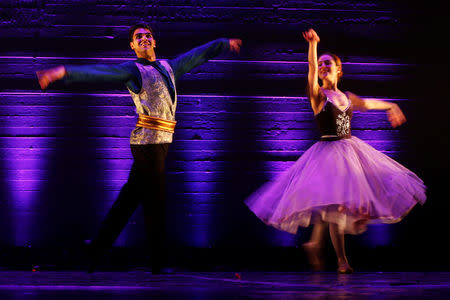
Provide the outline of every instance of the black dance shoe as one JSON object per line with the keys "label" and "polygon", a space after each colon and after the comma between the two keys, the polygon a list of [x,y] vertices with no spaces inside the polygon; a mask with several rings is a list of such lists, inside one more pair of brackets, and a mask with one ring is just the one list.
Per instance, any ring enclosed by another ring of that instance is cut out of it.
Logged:
{"label": "black dance shoe", "polygon": [[99,252],[96,246],[92,243],[84,243],[86,244],[87,252],[88,268],[87,273],[92,274],[95,270],[98,264],[99,256],[100,258]]}
{"label": "black dance shoe", "polygon": [[175,273],[174,269],[167,267],[161,267],[157,266],[159,267],[153,267],[152,270],[152,274],[157,275],[170,275],[175,274]]}
{"label": "black dance shoe", "polygon": [[88,267],[87,273],[90,274],[94,273],[96,267],[96,263],[92,262],[91,262]]}

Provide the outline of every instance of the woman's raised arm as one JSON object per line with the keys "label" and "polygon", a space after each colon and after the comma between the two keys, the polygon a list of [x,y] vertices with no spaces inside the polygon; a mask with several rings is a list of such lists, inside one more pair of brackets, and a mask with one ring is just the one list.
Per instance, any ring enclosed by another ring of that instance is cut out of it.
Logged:
{"label": "woman's raised arm", "polygon": [[309,44],[308,57],[308,65],[309,69],[308,74],[308,78],[307,93],[311,103],[312,108],[315,114],[317,114],[319,109],[320,103],[320,87],[318,81],[318,74],[317,51],[317,45],[320,40],[319,36],[317,34],[312,28],[307,31],[303,32],[303,36]]}

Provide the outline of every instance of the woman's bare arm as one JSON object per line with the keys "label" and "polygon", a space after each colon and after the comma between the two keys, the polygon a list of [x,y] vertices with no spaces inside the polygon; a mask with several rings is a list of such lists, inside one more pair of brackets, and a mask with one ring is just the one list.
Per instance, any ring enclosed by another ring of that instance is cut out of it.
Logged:
{"label": "woman's bare arm", "polygon": [[370,110],[382,110],[386,111],[389,121],[394,128],[399,126],[406,122],[406,118],[403,113],[399,106],[395,103],[390,102],[377,99],[364,99],[352,93],[348,92],[349,97],[355,110],[363,111]]}
{"label": "woman's bare arm", "polygon": [[312,28],[307,31],[303,32],[303,36],[309,44],[308,57],[308,65],[309,69],[308,74],[308,94],[314,114],[318,114],[321,99],[320,98],[320,87],[318,83],[318,74],[317,51],[317,45],[320,40],[319,36],[317,34]]}

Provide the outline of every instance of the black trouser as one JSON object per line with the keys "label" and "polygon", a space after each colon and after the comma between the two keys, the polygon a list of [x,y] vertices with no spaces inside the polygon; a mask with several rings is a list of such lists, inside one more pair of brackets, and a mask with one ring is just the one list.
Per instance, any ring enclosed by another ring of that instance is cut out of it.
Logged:
{"label": "black trouser", "polygon": [[131,149],[134,160],[130,174],[127,183],[123,186],[117,199],[109,211],[101,226],[97,239],[92,242],[93,255],[92,260],[97,260],[101,254],[111,247],[137,208],[139,204],[143,205],[145,224],[149,242],[152,249],[152,264],[154,269],[163,266],[166,262],[165,219],[166,183],[165,168],[165,159],[167,155],[169,144],[149,144],[147,145],[131,145]]}

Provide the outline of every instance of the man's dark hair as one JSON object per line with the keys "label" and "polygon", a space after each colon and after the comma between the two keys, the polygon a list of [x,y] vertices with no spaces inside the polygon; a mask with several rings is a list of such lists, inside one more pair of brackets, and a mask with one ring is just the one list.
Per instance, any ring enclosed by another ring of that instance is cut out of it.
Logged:
{"label": "man's dark hair", "polygon": [[140,28],[144,28],[149,30],[152,35],[153,35],[153,31],[149,25],[145,23],[138,23],[129,28],[129,42],[132,42],[133,40],[133,35],[135,30]]}

